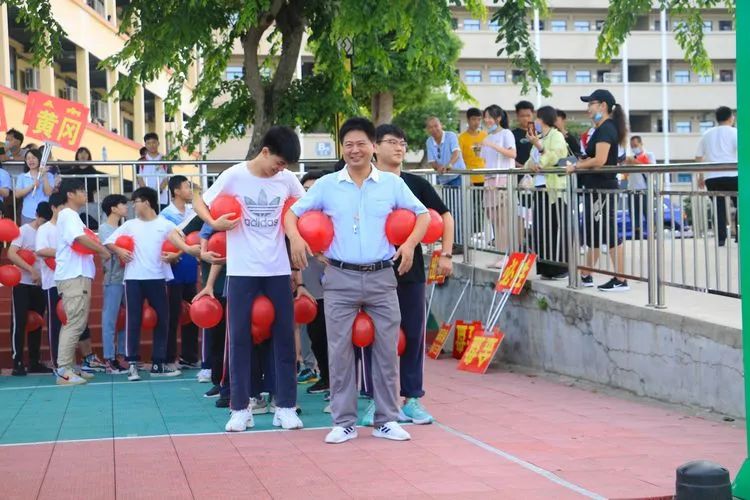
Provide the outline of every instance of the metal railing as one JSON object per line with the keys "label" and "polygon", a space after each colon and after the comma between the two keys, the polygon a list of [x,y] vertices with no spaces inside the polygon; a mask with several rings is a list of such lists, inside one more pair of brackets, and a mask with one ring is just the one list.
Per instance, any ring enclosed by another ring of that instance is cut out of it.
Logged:
{"label": "metal railing", "polygon": [[[561,174],[561,168],[546,169],[536,172],[523,169],[499,170],[484,169],[480,172],[490,181],[484,186],[439,186],[433,170],[408,170],[431,180],[456,218],[455,242],[464,248],[464,262],[472,263],[478,252],[492,253],[501,257],[515,251],[534,251],[547,273],[561,275],[567,271],[569,287],[580,287],[580,273],[596,273],[648,283],[648,304],[657,307],[665,307],[665,286],[671,286],[736,297],[740,297],[738,232],[731,216],[737,193],[698,190],[693,180],[691,190],[674,190],[665,188],[665,174],[683,173],[688,174],[736,170],[737,164],[692,163],[627,167],[608,167],[584,172],[591,175],[614,174],[644,174],[647,188],[640,190],[622,188],[593,190],[578,187],[579,174],[562,175],[564,188],[533,187],[518,179],[524,176]],[[209,170],[233,165],[242,160],[129,161],[48,162],[48,166],[57,168],[75,165],[91,165],[103,172],[91,175],[57,175],[57,182],[66,177],[82,178],[90,198],[84,211],[89,221],[102,222],[101,202],[108,193],[131,193],[138,177],[155,186],[171,175],[184,175],[195,185],[207,188],[220,173]],[[188,167],[170,174],[139,174],[138,167],[155,163],[175,167]],[[333,167],[332,160],[306,160],[299,163],[298,176],[310,169]],[[19,223],[22,199],[6,205]],[[719,217],[722,210],[726,215],[725,231],[719,231]],[[21,162],[7,162],[2,166],[22,168]],[[476,171],[458,171],[460,175],[477,175]],[[726,233],[725,241],[719,241],[718,232]]]}
{"label": "metal railing", "polygon": [[[577,186],[580,173],[565,175],[561,167],[534,172],[523,169],[501,170],[481,170],[482,175],[501,186],[437,186],[445,201],[460,199],[460,228],[465,262],[472,263],[476,252],[496,253],[501,257],[515,251],[533,251],[549,277],[567,276],[569,287],[581,287],[580,275],[595,273],[648,283],[648,305],[660,308],[666,306],[665,287],[670,286],[735,297],[740,297],[738,231],[733,209],[736,205],[737,192],[699,190],[693,187],[684,190],[668,189],[665,185],[665,175],[678,173],[694,175],[699,173],[737,171],[737,164],[692,163],[627,167],[608,167],[584,172],[591,175],[613,174],[644,175],[647,188],[642,190],[622,188],[588,189]],[[556,174],[565,179],[564,188],[531,187],[518,180],[522,175]],[[434,184],[434,171],[418,170],[410,172],[432,177]],[[719,226],[720,212],[726,214],[723,232]],[[460,172],[466,176],[478,172]]]}

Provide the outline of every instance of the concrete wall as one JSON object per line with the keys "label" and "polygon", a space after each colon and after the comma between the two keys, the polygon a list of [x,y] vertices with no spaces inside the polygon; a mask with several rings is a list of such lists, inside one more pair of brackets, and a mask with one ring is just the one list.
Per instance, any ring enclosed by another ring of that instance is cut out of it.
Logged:
{"label": "concrete wall", "polygon": [[[636,394],[674,403],[692,405],[737,417],[744,417],[744,392],[742,362],[741,333],[738,329],[722,326],[660,310],[615,302],[603,294],[597,295],[568,289],[560,284],[535,280],[526,285],[528,289],[518,297],[513,297],[505,309],[499,324],[506,336],[494,363],[505,361],[574,377],[632,391]],[[470,320],[486,318],[497,273],[476,269],[473,293],[460,305],[456,318]],[[436,291],[433,303],[433,312],[441,322],[449,315],[471,268],[458,264],[454,278],[443,288]]]}

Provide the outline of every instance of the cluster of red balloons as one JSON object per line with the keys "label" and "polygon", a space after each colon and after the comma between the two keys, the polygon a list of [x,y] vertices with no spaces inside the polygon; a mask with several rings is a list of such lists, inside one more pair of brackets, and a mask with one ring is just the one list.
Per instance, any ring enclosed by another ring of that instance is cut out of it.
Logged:
{"label": "cluster of red balloons", "polygon": [[162,248],[162,252],[169,253],[178,253],[181,251],[168,239],[163,242]]}
{"label": "cluster of red balloons", "polygon": [[185,242],[188,246],[191,246],[200,245],[200,235],[199,231],[194,231],[186,235]]}
{"label": "cluster of red balloons", "polygon": [[333,224],[330,218],[321,211],[308,211],[298,219],[297,226],[301,236],[308,244],[313,253],[319,253],[328,249],[332,242],[334,234]]}
{"label": "cluster of red balloons", "polygon": [[[415,226],[417,217],[415,213],[409,210],[403,209],[396,209],[388,217],[386,221],[385,230],[387,239],[393,244],[397,246],[404,244],[413,231]],[[421,243],[429,244],[433,243],[439,239],[442,235],[443,229],[443,221],[441,216],[433,209],[427,209],[431,219]]]}
{"label": "cluster of red balloons", "polygon": [[189,314],[191,321],[200,328],[206,329],[215,327],[221,320],[223,316],[223,309],[220,302],[216,299],[210,296],[203,296],[190,304],[189,310]]}
{"label": "cluster of red balloons", "polygon": [[36,261],[36,257],[35,253],[27,249],[20,249],[17,251],[17,255],[30,266],[34,265]]}
{"label": "cluster of red balloons", "polygon": [[13,265],[8,264],[0,266],[0,284],[7,287],[13,287],[20,283],[21,277],[21,272],[19,268]]}
{"label": "cluster of red balloons", "polygon": [[275,310],[272,302],[267,296],[259,295],[254,300],[251,313],[251,322],[252,326],[251,331],[254,343],[259,344],[271,338],[271,327],[275,319]]}
{"label": "cluster of red balloons", "polygon": [[[97,252],[86,247],[76,240],[71,246],[72,250],[79,254],[86,255],[93,255]],[[101,243],[98,237],[90,228],[84,228],[84,234],[89,238],[97,243]]]}
{"label": "cluster of red balloons", "polygon": [[[357,347],[363,348],[373,344],[375,337],[375,329],[373,319],[365,312],[361,310],[356,315],[352,328],[352,342]],[[399,328],[397,350],[398,356],[402,356],[406,349],[407,343],[405,333],[402,328]]]}
{"label": "cluster of red balloons", "polygon": [[209,210],[213,219],[217,219],[227,214],[231,215],[230,220],[235,220],[241,217],[242,213],[242,208],[240,203],[234,196],[221,194],[221,195],[217,196],[211,204]]}
{"label": "cluster of red balloons", "polygon": [[5,218],[0,219],[0,242],[10,243],[20,235],[20,230],[13,220]]}
{"label": "cluster of red balloons", "polygon": [[226,258],[227,251],[226,236],[226,232],[221,231],[213,233],[209,239],[206,247],[208,251],[218,254],[220,258]]}
{"label": "cluster of red balloons", "polygon": [[46,266],[50,269],[54,271],[56,268],[56,259],[53,257],[47,257],[43,259]]}

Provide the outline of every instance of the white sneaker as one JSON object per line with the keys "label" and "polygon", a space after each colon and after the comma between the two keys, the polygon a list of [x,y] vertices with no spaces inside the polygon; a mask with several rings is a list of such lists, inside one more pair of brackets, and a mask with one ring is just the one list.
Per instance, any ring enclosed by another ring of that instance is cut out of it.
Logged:
{"label": "white sneaker", "polygon": [[264,398],[250,398],[250,403],[248,407],[252,412],[254,414],[265,414],[269,412],[268,405]]}
{"label": "white sneaker", "polygon": [[303,428],[303,424],[296,412],[296,408],[285,408],[277,407],[277,408],[274,414],[273,423],[274,426],[281,427],[288,430],[293,429],[299,429]]}
{"label": "white sneaker", "polygon": [[403,441],[410,440],[411,438],[410,434],[406,431],[395,421],[391,421],[382,425],[373,431],[373,437],[382,438],[398,441]]}
{"label": "white sneaker", "polygon": [[212,373],[211,369],[201,369],[197,375],[197,379],[199,383],[207,383],[211,382]]}
{"label": "white sneaker", "polygon": [[244,431],[248,428],[254,427],[254,421],[252,413],[247,409],[242,410],[232,410],[230,418],[225,427],[226,432],[240,432]]}
{"label": "white sneaker", "polygon": [[329,432],[325,438],[325,442],[329,444],[339,444],[358,437],[357,429],[353,426],[348,427],[344,427],[336,426]]}
{"label": "white sneaker", "polygon": [[323,412],[326,413],[330,414],[331,412],[331,405],[329,404],[324,407]]}
{"label": "white sneaker", "polygon": [[141,380],[141,378],[138,372],[138,368],[137,363],[133,362],[129,364],[128,373],[128,377],[127,377],[129,381],[137,381]]}
{"label": "white sneaker", "polygon": [[60,368],[56,373],[56,385],[80,385],[88,383],[85,379],[77,375],[74,371],[67,368]]}
{"label": "white sneaker", "polygon": [[79,369],[75,370],[75,374],[84,379],[87,381],[93,379],[94,375],[91,373],[87,372],[83,370],[77,370]]}

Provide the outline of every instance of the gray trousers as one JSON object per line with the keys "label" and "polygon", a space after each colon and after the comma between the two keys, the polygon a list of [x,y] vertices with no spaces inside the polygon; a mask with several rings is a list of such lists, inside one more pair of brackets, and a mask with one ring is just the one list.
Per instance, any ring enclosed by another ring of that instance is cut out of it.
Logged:
{"label": "gray trousers", "polygon": [[398,331],[401,317],[397,293],[397,282],[393,269],[389,268],[373,272],[357,272],[326,266],[324,288],[324,302],[328,340],[328,352],[330,372],[331,412],[334,426],[348,427],[356,425],[358,392],[355,360],[352,339],[352,326],[356,315],[361,308],[372,318],[375,326],[375,339],[372,345],[372,392],[376,407],[374,423],[378,426],[388,422],[398,420],[398,399],[397,395],[398,373],[398,360],[397,351]]}

